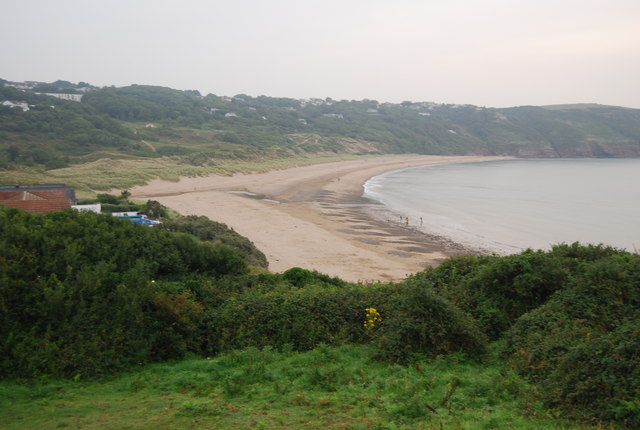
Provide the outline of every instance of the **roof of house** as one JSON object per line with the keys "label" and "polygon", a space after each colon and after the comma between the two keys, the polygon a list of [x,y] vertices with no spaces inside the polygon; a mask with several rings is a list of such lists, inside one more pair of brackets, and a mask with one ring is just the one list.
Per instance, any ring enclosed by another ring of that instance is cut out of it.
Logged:
{"label": "roof of house", "polygon": [[70,208],[76,201],[74,189],[61,184],[43,184],[41,185],[0,185],[0,204],[36,213],[44,213],[62,210]]}
{"label": "roof of house", "polygon": [[24,200],[41,200],[64,199],[68,199],[67,194],[65,190],[34,190],[32,191],[0,191],[0,201],[5,200],[21,201]]}
{"label": "roof of house", "polygon": [[12,207],[35,213],[46,213],[54,211],[61,211],[71,207],[71,203],[67,200],[25,200],[23,201],[0,201],[0,205]]}

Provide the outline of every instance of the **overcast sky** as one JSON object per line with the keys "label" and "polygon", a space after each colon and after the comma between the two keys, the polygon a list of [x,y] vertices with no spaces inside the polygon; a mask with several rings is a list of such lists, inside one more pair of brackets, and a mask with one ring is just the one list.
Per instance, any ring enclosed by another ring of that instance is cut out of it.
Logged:
{"label": "overcast sky", "polygon": [[50,82],[55,80],[84,81],[97,86],[147,84],[230,96],[240,94],[303,98],[366,99],[395,102],[406,100],[469,104],[491,107],[572,103],[598,103],[640,108],[640,0],[201,0],[166,1],[162,0],[3,0],[0,30],[0,78],[17,81],[34,80]]}

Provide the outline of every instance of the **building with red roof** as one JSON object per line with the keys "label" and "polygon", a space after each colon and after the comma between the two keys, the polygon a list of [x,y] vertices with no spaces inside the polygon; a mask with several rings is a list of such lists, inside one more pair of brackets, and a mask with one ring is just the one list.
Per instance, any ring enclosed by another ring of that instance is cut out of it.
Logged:
{"label": "building with red roof", "polygon": [[75,192],[73,188],[68,187],[63,184],[42,184],[38,185],[0,185],[0,205],[13,207],[35,213],[46,213],[54,211],[59,211],[71,208],[76,202]]}

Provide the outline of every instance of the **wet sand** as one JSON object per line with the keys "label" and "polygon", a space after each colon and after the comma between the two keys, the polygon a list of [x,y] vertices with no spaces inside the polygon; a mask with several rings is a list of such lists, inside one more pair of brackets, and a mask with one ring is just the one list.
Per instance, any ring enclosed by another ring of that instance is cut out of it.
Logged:
{"label": "wet sand", "polygon": [[204,215],[213,220],[223,222],[251,240],[268,258],[270,271],[281,272],[293,267],[303,267],[354,282],[397,281],[430,265],[435,265],[449,256],[465,254],[471,251],[444,238],[419,232],[406,223],[397,218],[385,217],[382,206],[362,197],[364,183],[370,178],[385,172],[410,167],[434,164],[475,162],[502,159],[506,157],[455,156],[386,156],[305,166],[254,174],[184,178],[177,182],[155,180],[146,185],[131,189],[132,197],[138,199],[153,199],[185,215]]}

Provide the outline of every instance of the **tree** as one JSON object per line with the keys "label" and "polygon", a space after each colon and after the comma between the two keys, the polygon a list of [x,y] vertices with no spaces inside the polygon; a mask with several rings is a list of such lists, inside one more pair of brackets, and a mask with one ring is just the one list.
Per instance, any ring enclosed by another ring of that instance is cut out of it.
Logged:
{"label": "tree", "polygon": [[128,200],[131,195],[132,194],[128,191],[130,190],[123,190],[120,195],[121,199],[125,200],[126,202],[130,201]]}
{"label": "tree", "polygon": [[104,193],[102,194],[97,194],[96,198],[99,203],[104,204],[116,204],[116,205],[120,203],[120,199],[116,196],[109,194]]}
{"label": "tree", "polygon": [[157,201],[153,200],[148,200],[145,208],[141,212],[148,216],[149,218],[156,219],[167,216],[166,208]]}

